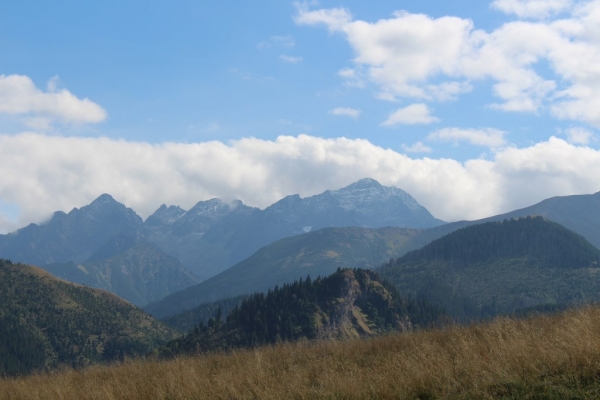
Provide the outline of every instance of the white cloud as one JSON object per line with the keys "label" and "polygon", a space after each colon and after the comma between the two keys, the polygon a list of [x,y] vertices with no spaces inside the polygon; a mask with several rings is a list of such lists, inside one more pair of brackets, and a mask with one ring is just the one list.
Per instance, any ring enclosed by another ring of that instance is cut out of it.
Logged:
{"label": "white cloud", "polygon": [[444,128],[436,131],[430,134],[427,139],[431,141],[448,141],[456,143],[461,142],[466,142],[472,145],[494,148],[503,146],[507,143],[504,138],[506,132],[494,128],[477,129]]}
{"label": "white cloud", "polygon": [[107,116],[106,111],[100,106],[88,99],[80,99],[65,89],[57,90],[57,78],[52,78],[48,83],[48,91],[45,92],[37,88],[29,77],[21,75],[0,75],[0,113],[12,115],[22,115],[27,117],[28,125],[38,127],[46,126],[51,122],[56,120],[68,123],[96,123],[105,120]]}
{"label": "white cloud", "polygon": [[333,32],[340,32],[345,35],[357,54],[354,60],[356,64],[368,67],[370,78],[382,87],[384,92],[396,95],[428,99],[433,98],[437,92],[442,92],[443,98],[448,96],[445,90],[432,84],[420,85],[430,77],[440,73],[454,74],[458,67],[457,62],[463,54],[469,50],[469,36],[473,22],[453,17],[434,19],[422,14],[410,14],[406,12],[395,12],[394,18],[373,23],[362,21],[353,21],[350,12],[344,9],[312,10],[300,8],[295,21],[300,24],[313,25],[324,24]]}
{"label": "white cloud", "polygon": [[338,71],[338,75],[344,79],[346,86],[362,88],[366,86],[364,78],[361,73],[359,73],[356,69],[344,68],[342,70]]}
{"label": "white cloud", "polygon": [[428,153],[432,152],[432,149],[421,142],[416,142],[416,143],[410,146],[406,145],[407,144],[402,144],[402,148],[405,152],[410,153]]}
{"label": "white cloud", "polygon": [[546,18],[552,15],[565,11],[571,7],[574,1],[570,0],[494,0],[491,4],[492,7],[508,14],[514,14],[522,18]]}
{"label": "white cloud", "polygon": [[575,144],[588,145],[590,142],[593,136],[592,132],[584,128],[578,127],[574,127],[566,130],[565,132],[569,142]]}
{"label": "white cloud", "polygon": [[294,64],[299,63],[303,61],[303,58],[301,57],[285,55],[283,55],[283,54],[279,56],[280,59],[285,62]]}
{"label": "white cloud", "polygon": [[295,46],[295,42],[293,38],[288,35],[286,36],[282,35],[272,35],[268,40],[260,42],[257,46],[259,50],[271,48],[275,47],[278,48],[282,47],[285,48],[291,48]]}
{"label": "white cloud", "polygon": [[342,30],[352,21],[352,16],[349,10],[343,8],[325,9],[309,11],[308,3],[295,3],[298,10],[298,12],[294,19],[297,24],[305,24],[309,25],[324,24],[329,28],[331,32]]}
{"label": "white cloud", "polygon": [[330,114],[338,116],[346,116],[350,117],[355,118],[359,117],[361,113],[361,110],[347,107],[339,107],[329,111]]}
{"label": "white cloud", "polygon": [[392,126],[400,124],[428,124],[440,121],[439,119],[431,115],[428,106],[422,103],[416,103],[399,109],[390,115],[387,120],[382,123],[383,126]]}
{"label": "white cloud", "polygon": [[[21,214],[18,218],[19,227],[30,222],[40,222],[56,210],[67,210],[87,204],[102,193],[108,193],[146,217],[163,203],[179,205],[187,209],[200,200],[218,197],[225,199],[238,198],[251,205],[265,207],[286,195],[296,193],[306,196],[341,187],[364,177],[371,177],[386,185],[394,185],[407,191],[439,218],[450,220],[479,218],[530,205],[551,196],[590,193],[600,190],[600,151],[587,147],[580,147],[556,138],[525,148],[508,147],[495,152],[491,160],[474,159],[462,163],[449,159],[414,159],[394,151],[376,146],[365,140],[354,140],[343,138],[327,139],[301,135],[297,137],[281,136],[274,141],[246,138],[229,143],[209,142],[192,144],[174,143],[153,144],[101,138],[63,137],[25,133],[12,136],[0,134],[0,202],[18,205]],[[5,216],[1,216],[0,229],[8,229]]]}
{"label": "white cloud", "polygon": [[[370,82],[378,88],[378,98],[388,100],[404,97],[429,101],[442,101],[451,100],[472,89],[475,83],[492,83],[492,94],[499,100],[490,106],[499,110],[538,113],[546,108],[555,118],[583,121],[600,128],[600,14],[600,0],[573,2],[565,0],[498,0],[493,3],[494,8],[523,17],[551,17],[537,21],[510,21],[488,32],[476,28],[472,20],[448,16],[438,18],[401,11],[396,12],[389,18],[371,22],[355,19],[348,10],[339,8],[310,10],[305,3],[299,7],[295,19],[297,23],[311,26],[324,25],[332,32],[343,35],[355,52],[352,66],[344,66],[340,75],[352,84]],[[364,72],[357,78],[359,70]]]}

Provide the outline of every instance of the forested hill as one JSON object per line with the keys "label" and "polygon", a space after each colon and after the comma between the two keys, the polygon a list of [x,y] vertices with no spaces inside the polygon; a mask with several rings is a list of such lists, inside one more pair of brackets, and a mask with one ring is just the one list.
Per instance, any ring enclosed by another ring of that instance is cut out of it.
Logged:
{"label": "forested hill", "polygon": [[13,375],[46,370],[62,366],[80,367],[103,361],[111,361],[144,354],[176,337],[175,332],[129,303],[108,292],[65,282],[54,277],[39,268],[0,260],[0,375]]}
{"label": "forested hill", "polygon": [[541,266],[564,267],[565,268],[592,264],[600,261],[600,251],[593,246],[583,237],[555,223],[538,216],[533,216],[495,222],[489,222],[460,229],[433,242],[421,249],[407,253],[399,262],[442,260],[466,264],[478,263],[495,258],[514,258],[527,257],[540,263]]}
{"label": "forested hill", "polygon": [[445,321],[444,315],[436,308],[424,302],[400,297],[393,285],[383,280],[373,271],[358,269],[340,269],[335,273],[325,278],[300,280],[268,292],[255,294],[246,299],[225,318],[219,316],[209,321],[208,326],[201,325],[184,337],[173,341],[159,352],[163,356],[239,347],[251,347],[283,341],[291,341],[303,338],[344,338],[376,335],[389,330],[404,331],[422,327],[428,327]]}
{"label": "forested hill", "polygon": [[472,320],[529,309],[560,309],[575,304],[600,300],[600,252],[581,236],[541,217],[525,217],[499,222],[491,222],[460,229],[398,259],[383,266],[379,271],[383,277],[393,282],[403,295],[413,294],[434,303],[456,318],[463,320]]}

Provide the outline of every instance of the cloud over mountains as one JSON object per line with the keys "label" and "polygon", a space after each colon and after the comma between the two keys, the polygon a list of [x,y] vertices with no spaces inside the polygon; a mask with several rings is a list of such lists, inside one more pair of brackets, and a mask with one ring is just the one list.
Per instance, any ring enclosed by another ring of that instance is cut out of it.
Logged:
{"label": "cloud over mountains", "polygon": [[327,139],[304,135],[295,137],[281,136],[272,141],[253,138],[239,139],[226,144],[220,142],[152,144],[106,138],[61,137],[30,133],[0,136],[0,197],[6,203],[19,205],[21,214],[15,223],[0,217],[0,229],[5,231],[30,222],[40,222],[56,210],[69,210],[86,204],[102,193],[108,193],[146,217],[163,203],[179,205],[187,209],[200,200],[218,197],[225,199],[240,199],[249,205],[265,207],[287,195],[296,193],[306,196],[341,187],[365,177],[371,177],[386,185],[393,185],[406,190],[437,217],[446,220],[479,218],[529,205],[551,196],[597,192],[600,188],[600,151],[588,147],[575,145],[555,137],[525,148],[508,147],[496,150],[491,159],[473,159],[462,163],[451,159],[414,158],[373,144],[366,140],[341,138]]}

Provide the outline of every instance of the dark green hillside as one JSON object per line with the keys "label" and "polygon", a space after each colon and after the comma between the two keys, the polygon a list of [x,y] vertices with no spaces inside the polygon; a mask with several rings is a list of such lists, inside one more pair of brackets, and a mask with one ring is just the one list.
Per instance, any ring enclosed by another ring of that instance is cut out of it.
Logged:
{"label": "dark green hillside", "polygon": [[292,341],[301,339],[346,338],[377,335],[391,330],[404,331],[430,326],[443,322],[444,318],[440,311],[424,302],[401,298],[393,285],[384,281],[374,271],[358,269],[340,269],[329,277],[301,280],[275,288],[267,293],[257,293],[242,301],[241,305],[233,309],[225,319],[220,316],[209,321],[208,326],[201,325],[184,337],[174,340],[159,351],[162,356],[170,356],[182,353],[193,353],[218,349],[222,350],[239,347],[252,347],[284,341]]}
{"label": "dark green hillside", "polygon": [[161,319],[164,323],[181,332],[187,333],[196,326],[202,324],[206,325],[211,318],[215,318],[218,314],[225,315],[229,314],[235,307],[240,305],[242,301],[248,297],[248,295],[242,295],[230,298],[223,299],[213,302],[203,304],[190,310],[187,310],[175,315]]}
{"label": "dark green hillside", "polygon": [[402,228],[382,228],[378,229],[358,228],[327,228],[305,234],[283,239],[261,249],[250,257],[216,276],[201,283],[169,296],[157,303],[148,305],[145,310],[155,316],[161,318],[176,314],[204,303],[211,302],[221,299],[265,290],[308,276],[327,276],[341,267],[374,267],[391,258],[402,254],[403,247],[412,236],[420,231]]}
{"label": "dark green hillside", "polygon": [[508,258],[517,258],[526,257],[537,262],[540,266],[569,268],[573,266],[588,265],[599,261],[600,252],[581,236],[574,233],[557,224],[540,217],[525,217],[523,218],[481,224],[461,229],[437,240],[419,250],[408,253],[402,259],[406,261],[423,261],[442,260],[465,264],[481,263],[497,257]]}
{"label": "dark green hillside", "polygon": [[577,303],[600,300],[600,252],[581,236],[541,217],[528,217],[519,219],[486,223],[463,228],[433,242],[419,250],[413,251],[381,268],[380,273],[395,284],[403,294],[413,293],[443,307],[454,317],[467,320],[513,312],[520,309],[561,307]]}
{"label": "dark green hillside", "polygon": [[157,346],[165,343],[175,337],[174,331],[125,301],[108,292],[65,282],[55,278],[39,268],[0,260],[0,375],[13,375],[54,368],[64,365],[79,367],[94,363],[115,360],[147,353]]}
{"label": "dark green hillside", "polygon": [[459,221],[424,230],[409,241],[406,246],[406,251],[418,249],[441,237],[464,227],[487,222],[500,221],[528,216],[540,216],[557,223],[582,236],[593,245],[600,249],[600,192],[593,194],[585,195],[560,196],[547,199],[529,207],[475,221]]}

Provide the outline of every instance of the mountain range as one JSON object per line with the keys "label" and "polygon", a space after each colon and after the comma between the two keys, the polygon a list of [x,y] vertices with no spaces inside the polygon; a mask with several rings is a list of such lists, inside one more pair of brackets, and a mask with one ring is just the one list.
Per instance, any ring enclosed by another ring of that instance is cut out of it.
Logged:
{"label": "mountain range", "polygon": [[[412,250],[416,250],[441,237],[462,228],[493,221],[499,221],[533,215],[539,215],[558,223],[581,235],[597,247],[600,247],[600,193],[589,195],[581,195],[550,198],[532,206],[507,213],[475,221],[462,221],[450,223],[426,229],[380,229],[376,231],[362,228],[330,228],[291,237],[264,247],[252,256],[206,281],[169,296],[154,304],[150,304],[146,307],[147,311],[162,318],[190,309],[204,302],[213,302],[227,297],[262,291],[309,274],[314,277],[320,275],[325,276],[338,267],[375,267],[391,257],[398,257]],[[371,258],[360,257],[360,253],[371,253]]]}
{"label": "mountain range", "polygon": [[376,228],[388,226],[415,228],[426,228],[440,225],[444,222],[435,218],[408,194],[400,189],[380,185],[376,180],[366,178],[339,190],[329,190],[317,195],[305,198],[295,195],[288,196],[262,210],[246,206],[239,201],[228,203],[216,199],[200,202],[187,212],[178,208],[163,206],[146,220],[146,227],[151,227],[149,237],[158,247],[177,258],[201,280],[211,277],[254,254],[257,250],[280,239],[328,227],[359,227]]}

